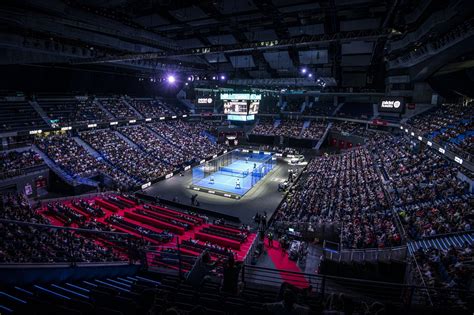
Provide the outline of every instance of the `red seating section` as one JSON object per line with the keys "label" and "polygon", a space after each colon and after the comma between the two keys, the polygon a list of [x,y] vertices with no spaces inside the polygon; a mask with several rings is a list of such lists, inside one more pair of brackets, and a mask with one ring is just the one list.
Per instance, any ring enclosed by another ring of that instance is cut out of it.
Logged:
{"label": "red seating section", "polygon": [[185,232],[184,228],[171,224],[161,221],[150,218],[133,212],[125,212],[123,217],[129,218],[142,223],[152,226],[156,226],[160,228],[165,229],[173,233],[181,235]]}
{"label": "red seating section", "polygon": [[[82,199],[100,206],[106,214],[105,217],[95,218],[98,222],[110,225],[117,231],[130,234],[143,239],[155,245],[172,247],[176,245],[177,238],[173,238],[169,243],[164,244],[155,239],[145,236],[132,227],[120,226],[106,220],[111,216],[116,215],[123,217],[125,221],[138,227],[140,226],[154,232],[159,233],[166,230],[180,237],[178,241],[192,239],[200,241],[201,246],[205,244],[201,242],[209,242],[233,250],[237,260],[244,260],[256,235],[250,234],[247,240],[242,242],[225,237],[225,234],[221,235],[209,234],[202,230],[208,227],[212,227],[216,230],[225,233],[232,233],[239,234],[241,231],[237,228],[225,226],[207,224],[205,219],[195,215],[177,211],[159,206],[148,204],[146,210],[143,205],[137,203],[122,196],[118,195],[116,197],[122,202],[127,205],[125,209],[121,209],[116,205],[109,202],[101,197],[87,198]],[[92,216],[73,206],[70,200],[60,201],[85,216],[89,220]],[[63,223],[55,217],[43,210],[42,214],[48,216],[53,225],[63,225]],[[182,248],[183,255],[199,256],[200,251],[194,251],[191,249]],[[187,230],[181,225],[185,222],[190,228]],[[71,227],[78,227],[74,223]],[[217,258],[214,254],[213,259]],[[143,213],[137,213],[138,210]],[[172,224],[175,222],[179,224]]]}
{"label": "red seating section", "polygon": [[115,205],[108,202],[102,199],[95,199],[96,203],[107,210],[109,210],[113,212],[117,212],[121,209]]}
{"label": "red seating section", "polygon": [[195,235],[197,239],[205,241],[209,241],[218,245],[226,247],[233,249],[240,250],[240,242],[232,240],[218,236],[199,232],[196,232]]}

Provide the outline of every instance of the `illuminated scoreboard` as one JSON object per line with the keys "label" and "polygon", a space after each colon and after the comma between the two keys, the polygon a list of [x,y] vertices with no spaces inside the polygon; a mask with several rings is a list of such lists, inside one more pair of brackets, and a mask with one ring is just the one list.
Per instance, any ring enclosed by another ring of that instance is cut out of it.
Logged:
{"label": "illuminated scoreboard", "polygon": [[224,112],[227,116],[228,120],[239,121],[249,121],[254,120],[255,116],[258,112],[261,98],[261,94],[239,93],[221,93],[220,98],[223,102]]}

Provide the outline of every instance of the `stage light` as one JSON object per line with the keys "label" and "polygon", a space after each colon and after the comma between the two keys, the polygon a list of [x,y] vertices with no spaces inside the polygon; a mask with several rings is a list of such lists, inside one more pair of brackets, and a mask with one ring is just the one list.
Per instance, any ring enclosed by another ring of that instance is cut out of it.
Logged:
{"label": "stage light", "polygon": [[313,75],[310,73],[308,75],[309,78],[312,78]]}
{"label": "stage light", "polygon": [[192,77],[190,76],[186,79],[189,81],[193,80],[192,79]]}
{"label": "stage light", "polygon": [[305,74],[307,71],[307,69],[306,68],[302,68],[301,71],[301,73]]}
{"label": "stage light", "polygon": [[216,80],[216,76],[214,76],[213,75],[212,80]]}
{"label": "stage light", "polygon": [[171,75],[168,75],[167,79],[168,83],[172,83],[171,84],[176,82],[176,80],[175,76]]}
{"label": "stage light", "polygon": [[221,75],[220,78],[221,80],[225,80],[226,79],[225,75]]}

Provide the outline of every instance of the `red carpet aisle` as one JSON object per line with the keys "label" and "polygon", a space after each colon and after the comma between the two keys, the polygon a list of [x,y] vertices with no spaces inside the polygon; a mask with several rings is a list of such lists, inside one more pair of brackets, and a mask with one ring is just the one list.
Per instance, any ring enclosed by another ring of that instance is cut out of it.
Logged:
{"label": "red carpet aisle", "polygon": [[[267,253],[274,265],[276,269],[300,273],[302,272],[298,266],[295,261],[290,260],[288,254],[280,249],[280,245],[278,241],[273,241],[274,248],[270,248],[268,245],[268,241],[265,237],[265,248]],[[301,274],[296,274],[290,273],[280,272],[280,276],[282,280],[296,286],[300,288],[305,288],[309,286],[308,280]]]}

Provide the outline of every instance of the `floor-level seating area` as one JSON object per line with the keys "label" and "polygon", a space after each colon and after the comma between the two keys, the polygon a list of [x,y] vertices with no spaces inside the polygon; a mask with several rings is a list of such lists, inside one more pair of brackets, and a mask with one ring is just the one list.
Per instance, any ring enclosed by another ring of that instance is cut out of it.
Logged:
{"label": "floor-level seating area", "polygon": [[[38,251],[35,247],[37,240],[58,237],[65,239],[63,247],[67,249],[67,241],[71,240],[78,246],[81,257],[93,262],[97,250],[97,261],[130,259],[130,245],[153,246],[157,249],[149,253],[153,256],[152,261],[159,262],[158,266],[167,267],[167,261],[161,252],[167,250],[167,255],[177,250],[177,243],[184,243],[183,254],[195,258],[205,250],[210,252],[212,258],[222,267],[222,259],[232,254],[238,262],[244,260],[257,235],[239,226],[226,225],[222,219],[219,224],[209,224],[206,216],[190,212],[185,212],[143,202],[129,195],[105,194],[94,197],[83,197],[47,202],[37,209],[32,209],[23,195],[4,195],[2,205],[3,211],[0,218],[49,225],[43,228],[29,226],[19,227],[12,224],[1,224],[6,228],[4,232],[5,241],[0,244],[0,258],[3,262],[12,261],[27,262],[28,260],[53,262],[71,260],[71,253],[67,251],[59,252],[59,248],[46,256],[30,257]],[[54,228],[54,226],[87,229],[91,230],[70,231]],[[127,237],[110,234],[93,233],[94,231],[126,233]],[[16,245],[20,246],[22,254],[15,258],[12,251]],[[31,240],[32,244],[21,243]],[[27,232],[36,232],[30,236]]]}

